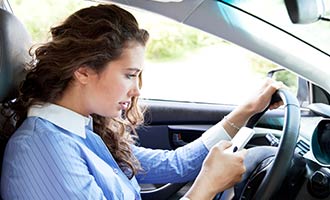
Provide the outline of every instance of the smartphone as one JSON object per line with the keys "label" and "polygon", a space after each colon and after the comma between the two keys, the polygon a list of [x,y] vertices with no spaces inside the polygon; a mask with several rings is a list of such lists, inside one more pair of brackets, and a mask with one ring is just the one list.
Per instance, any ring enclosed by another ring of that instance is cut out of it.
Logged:
{"label": "smartphone", "polygon": [[232,142],[232,146],[231,146],[224,151],[227,152],[235,152],[240,150],[244,148],[245,146],[253,136],[255,132],[253,129],[246,127],[242,127],[232,139],[231,142]]}

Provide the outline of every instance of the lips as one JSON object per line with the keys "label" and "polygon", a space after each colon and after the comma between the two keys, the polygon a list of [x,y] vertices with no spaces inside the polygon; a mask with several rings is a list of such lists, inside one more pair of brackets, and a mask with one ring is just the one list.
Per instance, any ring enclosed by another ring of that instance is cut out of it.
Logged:
{"label": "lips", "polygon": [[130,104],[130,102],[128,101],[124,101],[126,102],[121,102],[119,103],[121,108],[121,110],[127,110]]}

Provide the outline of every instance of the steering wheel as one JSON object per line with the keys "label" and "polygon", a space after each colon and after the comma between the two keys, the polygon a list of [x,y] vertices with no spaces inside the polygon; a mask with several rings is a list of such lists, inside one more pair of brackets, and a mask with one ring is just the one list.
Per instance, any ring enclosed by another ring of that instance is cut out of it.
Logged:
{"label": "steering wheel", "polygon": [[[284,122],[282,130],[282,134],[274,159],[269,159],[262,165],[267,166],[254,172],[248,179],[247,183],[242,182],[238,184],[246,184],[241,187],[244,188],[240,194],[235,194],[235,197],[239,197],[239,199],[251,199],[255,200],[264,199],[269,199],[276,194],[289,171],[299,133],[300,123],[300,111],[299,104],[297,98],[293,94],[288,91],[283,89],[279,89],[273,96],[270,104],[277,101],[282,100],[284,104]],[[254,115],[248,122],[246,127],[253,128],[262,115],[266,112],[267,108],[262,112]]]}

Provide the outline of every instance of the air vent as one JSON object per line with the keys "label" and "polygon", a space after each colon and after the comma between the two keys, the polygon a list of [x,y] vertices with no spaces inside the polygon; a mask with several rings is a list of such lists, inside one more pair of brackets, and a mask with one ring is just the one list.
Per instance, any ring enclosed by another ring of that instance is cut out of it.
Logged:
{"label": "air vent", "polygon": [[302,140],[299,140],[296,146],[296,152],[300,155],[302,156],[310,150],[310,148],[308,144]]}

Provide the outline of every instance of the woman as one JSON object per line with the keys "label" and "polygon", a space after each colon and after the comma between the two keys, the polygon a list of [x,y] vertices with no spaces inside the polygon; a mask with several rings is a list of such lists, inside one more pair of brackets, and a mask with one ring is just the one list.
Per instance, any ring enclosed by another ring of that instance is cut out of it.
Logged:
{"label": "woman", "polygon": [[[70,16],[60,25],[51,29],[52,39],[34,50],[32,62],[28,66],[28,73],[21,87],[20,95],[15,102],[8,102],[6,106],[14,111],[17,122],[17,129],[6,146],[1,183],[1,195],[5,199],[140,199],[138,183],[156,183],[181,182],[196,179],[193,185],[185,196],[191,199],[211,199],[218,193],[232,186],[239,181],[245,170],[243,162],[247,149],[232,154],[223,152],[232,144],[228,142],[253,114],[260,112],[268,106],[272,95],[282,84],[268,80],[255,97],[238,107],[223,120],[209,130],[199,139],[174,151],[153,150],[134,146],[134,129],[143,122],[143,113],[137,105],[142,84],[141,77],[145,47],[148,37],[147,31],[139,28],[136,20],[130,13],[114,5],[99,5],[80,10]],[[271,105],[274,109],[280,105]]]}

